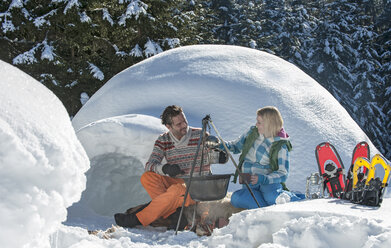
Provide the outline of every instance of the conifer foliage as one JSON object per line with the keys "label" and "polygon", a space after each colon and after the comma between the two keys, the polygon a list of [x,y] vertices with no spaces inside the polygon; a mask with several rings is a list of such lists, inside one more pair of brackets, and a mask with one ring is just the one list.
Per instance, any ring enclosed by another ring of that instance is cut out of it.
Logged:
{"label": "conifer foliage", "polygon": [[180,45],[178,37],[181,29],[187,25],[187,18],[183,18],[183,14],[175,9],[179,1],[171,0],[126,0],[112,1],[90,0],[43,0],[39,1],[31,0],[9,0],[0,2],[1,34],[1,45],[5,48],[0,55],[2,59],[17,66],[44,84],[56,94],[65,105],[70,115],[74,115],[81,106],[81,95],[86,99],[99,89],[104,83],[117,73],[131,65],[163,51]]}
{"label": "conifer foliage", "polygon": [[335,1],[325,0],[158,0],[2,0],[0,6],[0,59],[15,65],[47,86],[61,99],[71,116],[79,110],[82,104],[108,80],[123,69],[165,50],[180,46],[194,44],[228,44],[244,46],[269,52],[295,64],[329,90],[341,103],[384,155],[391,157],[391,1],[345,0]]}

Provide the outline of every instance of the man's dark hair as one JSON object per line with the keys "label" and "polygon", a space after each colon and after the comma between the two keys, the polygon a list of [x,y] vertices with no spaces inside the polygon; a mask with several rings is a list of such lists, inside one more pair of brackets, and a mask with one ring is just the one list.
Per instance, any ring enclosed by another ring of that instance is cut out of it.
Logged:
{"label": "man's dark hair", "polygon": [[172,117],[174,117],[178,115],[183,112],[182,108],[179,106],[175,105],[171,105],[167,107],[166,107],[164,111],[163,112],[160,117],[163,125],[171,125],[172,123]]}

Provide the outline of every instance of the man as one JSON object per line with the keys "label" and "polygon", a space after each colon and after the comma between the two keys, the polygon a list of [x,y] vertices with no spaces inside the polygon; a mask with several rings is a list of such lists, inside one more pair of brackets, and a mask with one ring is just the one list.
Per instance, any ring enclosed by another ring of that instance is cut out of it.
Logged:
{"label": "man", "polygon": [[[166,126],[169,131],[160,135],[155,142],[152,153],[145,167],[145,172],[141,177],[141,183],[150,196],[152,200],[146,207],[136,214],[127,214],[119,213],[115,214],[115,221],[119,226],[128,227],[133,227],[141,224],[145,227],[160,217],[166,218],[175,212],[177,208],[182,206],[186,189],[183,179],[176,176],[189,176],[195,158],[198,142],[203,129],[189,127],[186,117],[181,107],[174,105],[170,105],[164,110],[161,116],[162,124]],[[199,151],[194,171],[194,175],[204,175],[211,174],[208,156],[204,155],[204,160],[201,168],[201,151]],[[195,204],[195,203],[188,194],[185,207]]]}

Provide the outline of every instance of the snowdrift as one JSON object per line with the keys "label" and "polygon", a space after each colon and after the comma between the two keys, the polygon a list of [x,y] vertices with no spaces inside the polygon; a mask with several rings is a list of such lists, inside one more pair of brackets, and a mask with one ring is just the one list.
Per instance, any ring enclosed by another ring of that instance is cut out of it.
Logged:
{"label": "snowdrift", "polygon": [[84,189],[86,180],[84,173],[89,167],[89,160],[83,148],[77,139],[68,115],[64,107],[57,97],[40,83],[18,69],[0,60],[0,89],[0,192],[1,196],[0,207],[0,237],[2,247],[49,247],[49,235],[55,231],[66,218],[67,214],[66,208],[80,199],[81,193]]}

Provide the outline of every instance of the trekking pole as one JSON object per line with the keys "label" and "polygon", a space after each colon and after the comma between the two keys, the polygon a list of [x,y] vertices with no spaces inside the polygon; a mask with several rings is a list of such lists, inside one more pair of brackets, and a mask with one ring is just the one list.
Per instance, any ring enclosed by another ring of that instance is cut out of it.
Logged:
{"label": "trekking pole", "polygon": [[197,148],[195,156],[191,170],[188,183],[186,189],[185,195],[184,196],[184,200],[181,209],[177,224],[176,228],[175,235],[177,235],[183,213],[184,208],[185,204],[189,191],[193,174],[195,167],[197,159],[201,144],[202,141],[205,133],[206,128],[206,124],[210,118],[210,117],[208,114],[202,121],[202,129],[199,141],[198,140]]}
{"label": "trekking pole", "polygon": [[[241,173],[239,168],[232,156],[227,147],[224,141],[221,137],[218,131],[212,121],[213,120],[209,120],[210,123],[215,131],[217,135],[221,141],[227,153],[232,161],[238,172],[239,176],[243,179],[244,179],[243,174]],[[247,180],[243,180],[243,181],[245,184],[251,195],[259,208],[261,207],[247,182],[245,181]]]}

